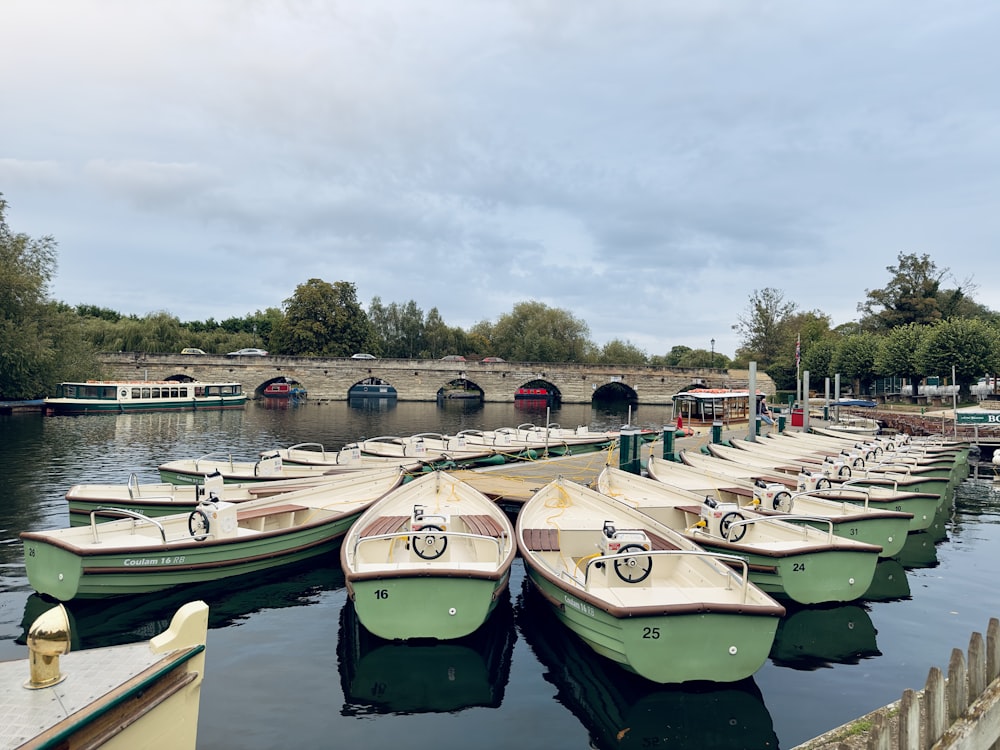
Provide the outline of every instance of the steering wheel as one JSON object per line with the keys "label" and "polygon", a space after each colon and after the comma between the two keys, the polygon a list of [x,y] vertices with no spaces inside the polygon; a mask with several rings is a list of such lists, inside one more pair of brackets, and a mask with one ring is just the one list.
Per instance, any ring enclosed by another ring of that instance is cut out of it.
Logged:
{"label": "steering wheel", "polygon": [[787,491],[779,491],[774,497],[772,503],[773,509],[779,511],[787,513],[791,511],[793,503],[791,494]]}
{"label": "steering wheel", "polygon": [[196,541],[201,541],[208,537],[209,533],[210,525],[209,519],[206,513],[200,509],[195,509],[190,514],[188,520],[188,528],[191,535]]}
{"label": "steering wheel", "polygon": [[[638,583],[644,580],[650,575],[652,567],[652,557],[648,555],[637,555],[625,558],[614,559],[614,570],[620,579],[629,583]],[[618,551],[623,554],[630,552],[645,552],[644,546],[637,544],[625,544]]]}
{"label": "steering wheel", "polygon": [[734,542],[738,542],[742,539],[746,532],[747,527],[744,525],[739,526],[729,534],[730,530],[734,523],[745,520],[744,516],[736,510],[723,515],[720,521],[720,531],[722,535],[727,541]]}
{"label": "steering wheel", "polygon": [[[413,535],[411,542],[415,553],[421,558],[427,560],[431,560],[436,559],[442,555],[446,549],[448,544],[448,538],[443,535],[439,536],[432,534],[423,534],[421,535]],[[444,530],[440,526],[432,525],[427,525],[422,527],[421,532],[426,531],[436,531],[441,532]]]}

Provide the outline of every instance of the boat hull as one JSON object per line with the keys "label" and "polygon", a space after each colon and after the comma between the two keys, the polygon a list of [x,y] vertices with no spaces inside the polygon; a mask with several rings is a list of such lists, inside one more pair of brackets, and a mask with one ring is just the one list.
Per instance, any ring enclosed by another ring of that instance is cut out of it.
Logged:
{"label": "boat hull", "polygon": [[707,550],[725,554],[735,554],[748,562],[750,580],[765,592],[803,604],[812,604],[853,601],[863,597],[873,581],[878,556],[866,551],[838,550],[806,551],[777,557],[744,551],[737,553],[729,545],[713,543],[707,535],[689,534],[690,538]]}
{"label": "boat hull", "polygon": [[719,682],[735,682],[753,675],[768,657],[779,621],[777,617],[748,617],[739,613],[702,612],[641,615],[619,618],[574,595],[538,572],[526,559],[529,579],[552,609],[558,619],[598,654],[647,679],[660,683],[679,683],[708,679]]}
{"label": "boat hull", "polygon": [[235,540],[171,543],[151,547],[111,547],[102,552],[88,551],[82,554],[35,533],[23,533],[25,560],[29,582],[35,591],[65,601],[77,598],[92,598],[140,594],[251,573],[299,561],[334,550],[352,523],[361,513],[360,512],[290,532],[276,532],[255,536],[245,541]]}
{"label": "boat hull", "polygon": [[403,640],[427,638],[450,640],[464,637],[473,633],[486,621],[507,589],[509,578],[509,568],[497,579],[459,577],[455,575],[436,574],[430,577],[418,573],[351,582],[349,589],[358,619],[370,633],[387,640]]}

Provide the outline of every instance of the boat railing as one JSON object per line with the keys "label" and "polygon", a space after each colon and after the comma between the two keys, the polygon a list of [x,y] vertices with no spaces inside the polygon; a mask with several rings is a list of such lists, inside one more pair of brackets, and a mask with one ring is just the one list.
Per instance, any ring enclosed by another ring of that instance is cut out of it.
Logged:
{"label": "boat railing", "polygon": [[99,507],[90,512],[90,523],[93,536],[93,540],[95,544],[100,543],[98,528],[99,526],[96,521],[96,516],[99,514],[110,515],[108,514],[118,515],[132,519],[132,529],[134,530],[137,522],[147,522],[156,526],[160,533],[162,542],[167,544],[166,533],[163,524],[156,520],[138,512],[127,509],[107,507]]}
{"label": "boat railing", "polygon": [[[864,481],[866,477],[859,477],[855,478],[852,477],[843,482],[840,486],[844,488],[854,487],[855,486],[862,487],[864,486],[857,483]],[[899,490],[898,480],[889,474],[883,477],[880,477],[891,483],[892,492],[898,492]],[[870,480],[873,477],[867,477]]]}
{"label": "boat railing", "polygon": [[[816,516],[805,514],[785,514],[780,516],[757,518],[759,519],[747,519],[743,521],[736,521],[730,526],[745,525],[753,521],[767,523],[772,523],[801,522],[807,524],[814,523],[827,526],[827,543],[832,543],[835,536],[834,531],[834,524],[832,519],[828,517]],[[808,533],[809,526],[801,526],[805,536]],[[798,526],[798,523],[792,524]]]}
{"label": "boat railing", "polygon": [[206,454],[194,460],[195,470],[200,471],[199,463],[205,461],[217,461],[221,459],[227,460],[229,462],[231,471],[234,467],[234,461],[231,453],[223,452],[215,452]]}
{"label": "boat railing", "polygon": [[316,442],[307,442],[293,445],[288,448],[287,451],[290,457],[292,451],[297,450],[316,452],[310,449],[317,448],[323,460],[326,460],[326,453],[324,445]]}
{"label": "boat railing", "polygon": [[792,494],[792,502],[794,508],[794,500],[799,497],[815,497],[820,499],[824,499],[831,494],[840,495],[863,496],[864,500],[864,508],[868,510],[871,492],[869,488],[858,486],[847,487],[842,485],[837,487],[809,490],[798,492]]}
{"label": "boat railing", "polygon": [[893,461],[881,460],[870,466],[864,468],[877,472],[900,469],[899,473],[908,474],[912,473],[912,468],[916,465],[900,461]]}
{"label": "boat railing", "polygon": [[[743,604],[748,601],[750,586],[748,562],[741,557],[724,553],[717,553],[701,550],[633,550],[609,555],[599,554],[587,558],[582,582],[565,569],[561,571],[578,584],[582,584],[584,589],[589,589],[591,584],[590,577],[590,570],[597,564],[602,564],[619,560],[640,557],[649,557],[651,566],[654,557],[671,556],[691,556],[703,559],[716,559],[728,564],[717,572],[727,577],[727,588],[731,588],[733,578],[739,578]],[[738,566],[741,571],[735,571],[728,567],[729,564]],[[637,583],[645,580],[647,576],[643,576]]]}
{"label": "boat railing", "polygon": [[[375,541],[394,540],[412,536],[431,535],[436,537],[455,538],[462,538],[477,541],[493,542],[496,548],[496,559],[498,563],[504,559],[504,546],[508,539],[506,535],[499,537],[495,537],[479,534],[464,532],[430,529],[424,531],[407,529],[402,529],[395,532],[373,535],[359,536],[355,537],[351,550],[353,558],[357,560],[358,550],[362,544]],[[431,561],[436,558],[427,558]]]}
{"label": "boat railing", "polygon": [[132,472],[129,477],[127,484],[127,490],[130,498],[134,498],[140,494],[140,487],[138,477],[136,473]]}

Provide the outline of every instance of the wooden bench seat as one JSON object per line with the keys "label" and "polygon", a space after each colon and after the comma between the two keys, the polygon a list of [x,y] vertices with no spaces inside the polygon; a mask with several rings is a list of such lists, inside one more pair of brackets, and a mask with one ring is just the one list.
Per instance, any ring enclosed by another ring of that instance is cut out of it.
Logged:
{"label": "wooden bench seat", "polygon": [[688,506],[687,505],[683,506],[676,506],[677,509],[684,512],[700,516],[701,512],[701,506],[697,505],[692,505]]}
{"label": "wooden bench seat", "polygon": [[400,530],[403,525],[409,518],[409,516],[381,516],[372,520],[372,522],[360,532],[359,537],[376,536],[392,533]]}
{"label": "wooden bench seat", "polygon": [[559,551],[559,541],[558,530],[554,529],[524,529],[523,534],[524,540],[530,551]]}
{"label": "wooden bench seat", "polygon": [[722,489],[721,491],[731,493],[740,497],[753,498],[753,491],[747,488],[743,487],[727,487]]}
{"label": "wooden bench seat", "polygon": [[664,538],[647,530],[645,532],[651,543],[653,551],[668,550],[680,550],[681,548]]}
{"label": "wooden bench seat", "polygon": [[292,504],[285,504],[237,511],[237,521],[244,521],[282,513],[299,511],[304,510],[310,510],[307,506],[296,505]]}
{"label": "wooden bench seat", "polygon": [[463,515],[460,517],[468,527],[472,533],[497,538],[503,537],[505,534],[503,527],[491,516],[484,514],[477,514],[475,515]]}

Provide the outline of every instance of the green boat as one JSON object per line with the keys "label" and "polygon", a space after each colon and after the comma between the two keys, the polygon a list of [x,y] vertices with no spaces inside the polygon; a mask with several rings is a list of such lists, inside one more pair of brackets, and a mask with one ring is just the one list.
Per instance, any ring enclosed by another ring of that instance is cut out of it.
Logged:
{"label": "green boat", "polygon": [[35,591],[61,600],[147,593],[264,570],[331,551],[366,507],[400,484],[403,475],[379,472],[376,476],[358,473],[338,477],[318,487],[293,491],[240,504],[226,502],[211,495],[191,511],[154,519],[122,509],[124,519],[62,529],[21,533],[29,583]]}
{"label": "green boat", "polygon": [[511,565],[517,552],[511,522],[494,502],[470,485],[442,471],[432,471],[404,484],[365,511],[348,533],[340,552],[347,590],[361,624],[374,635],[387,640],[426,638],[449,640],[468,636],[484,624],[508,586]]}
{"label": "green boat", "polygon": [[862,597],[871,584],[882,547],[836,536],[829,521],[826,532],[801,524],[764,516],[733,504],[718,503],[714,498],[671,487],[655,480],[607,466],[597,479],[598,490],[619,502],[652,517],[708,551],[737,556],[749,565],[750,580],[766,592],[804,604],[851,601]]}
{"label": "green boat", "polygon": [[[647,679],[662,684],[695,681],[735,682],[753,675],[767,659],[783,607],[749,581],[743,562],[710,553],[649,517],[575,482],[559,478],[537,491],[520,510],[517,521],[518,544],[530,582],[550,606],[558,619],[598,654]],[[742,574],[733,571],[727,563],[736,564]]]}
{"label": "green boat", "polygon": [[753,678],[735,682],[697,682],[679,685],[656,685],[606,659],[597,658],[582,639],[566,632],[566,627],[553,615],[551,607],[526,579],[522,596],[517,597],[516,612],[519,631],[542,666],[544,679],[556,688],[555,700],[570,711],[587,731],[589,741],[582,746],[604,750],[638,750],[656,748],[704,748],[714,750],[739,750],[780,747],[772,719],[759,688]]}
{"label": "green boat", "polygon": [[763,476],[741,476],[725,472],[726,461],[702,456],[699,468],[650,456],[647,466],[649,476],[665,484],[701,495],[712,494],[720,503],[731,503],[774,518],[806,517],[800,521],[823,531],[832,523],[833,532],[839,536],[882,547],[881,558],[895,557],[904,545],[913,518],[912,514],[864,505],[864,490],[856,490],[862,499],[860,503],[833,500],[829,490],[799,490],[794,480]]}

